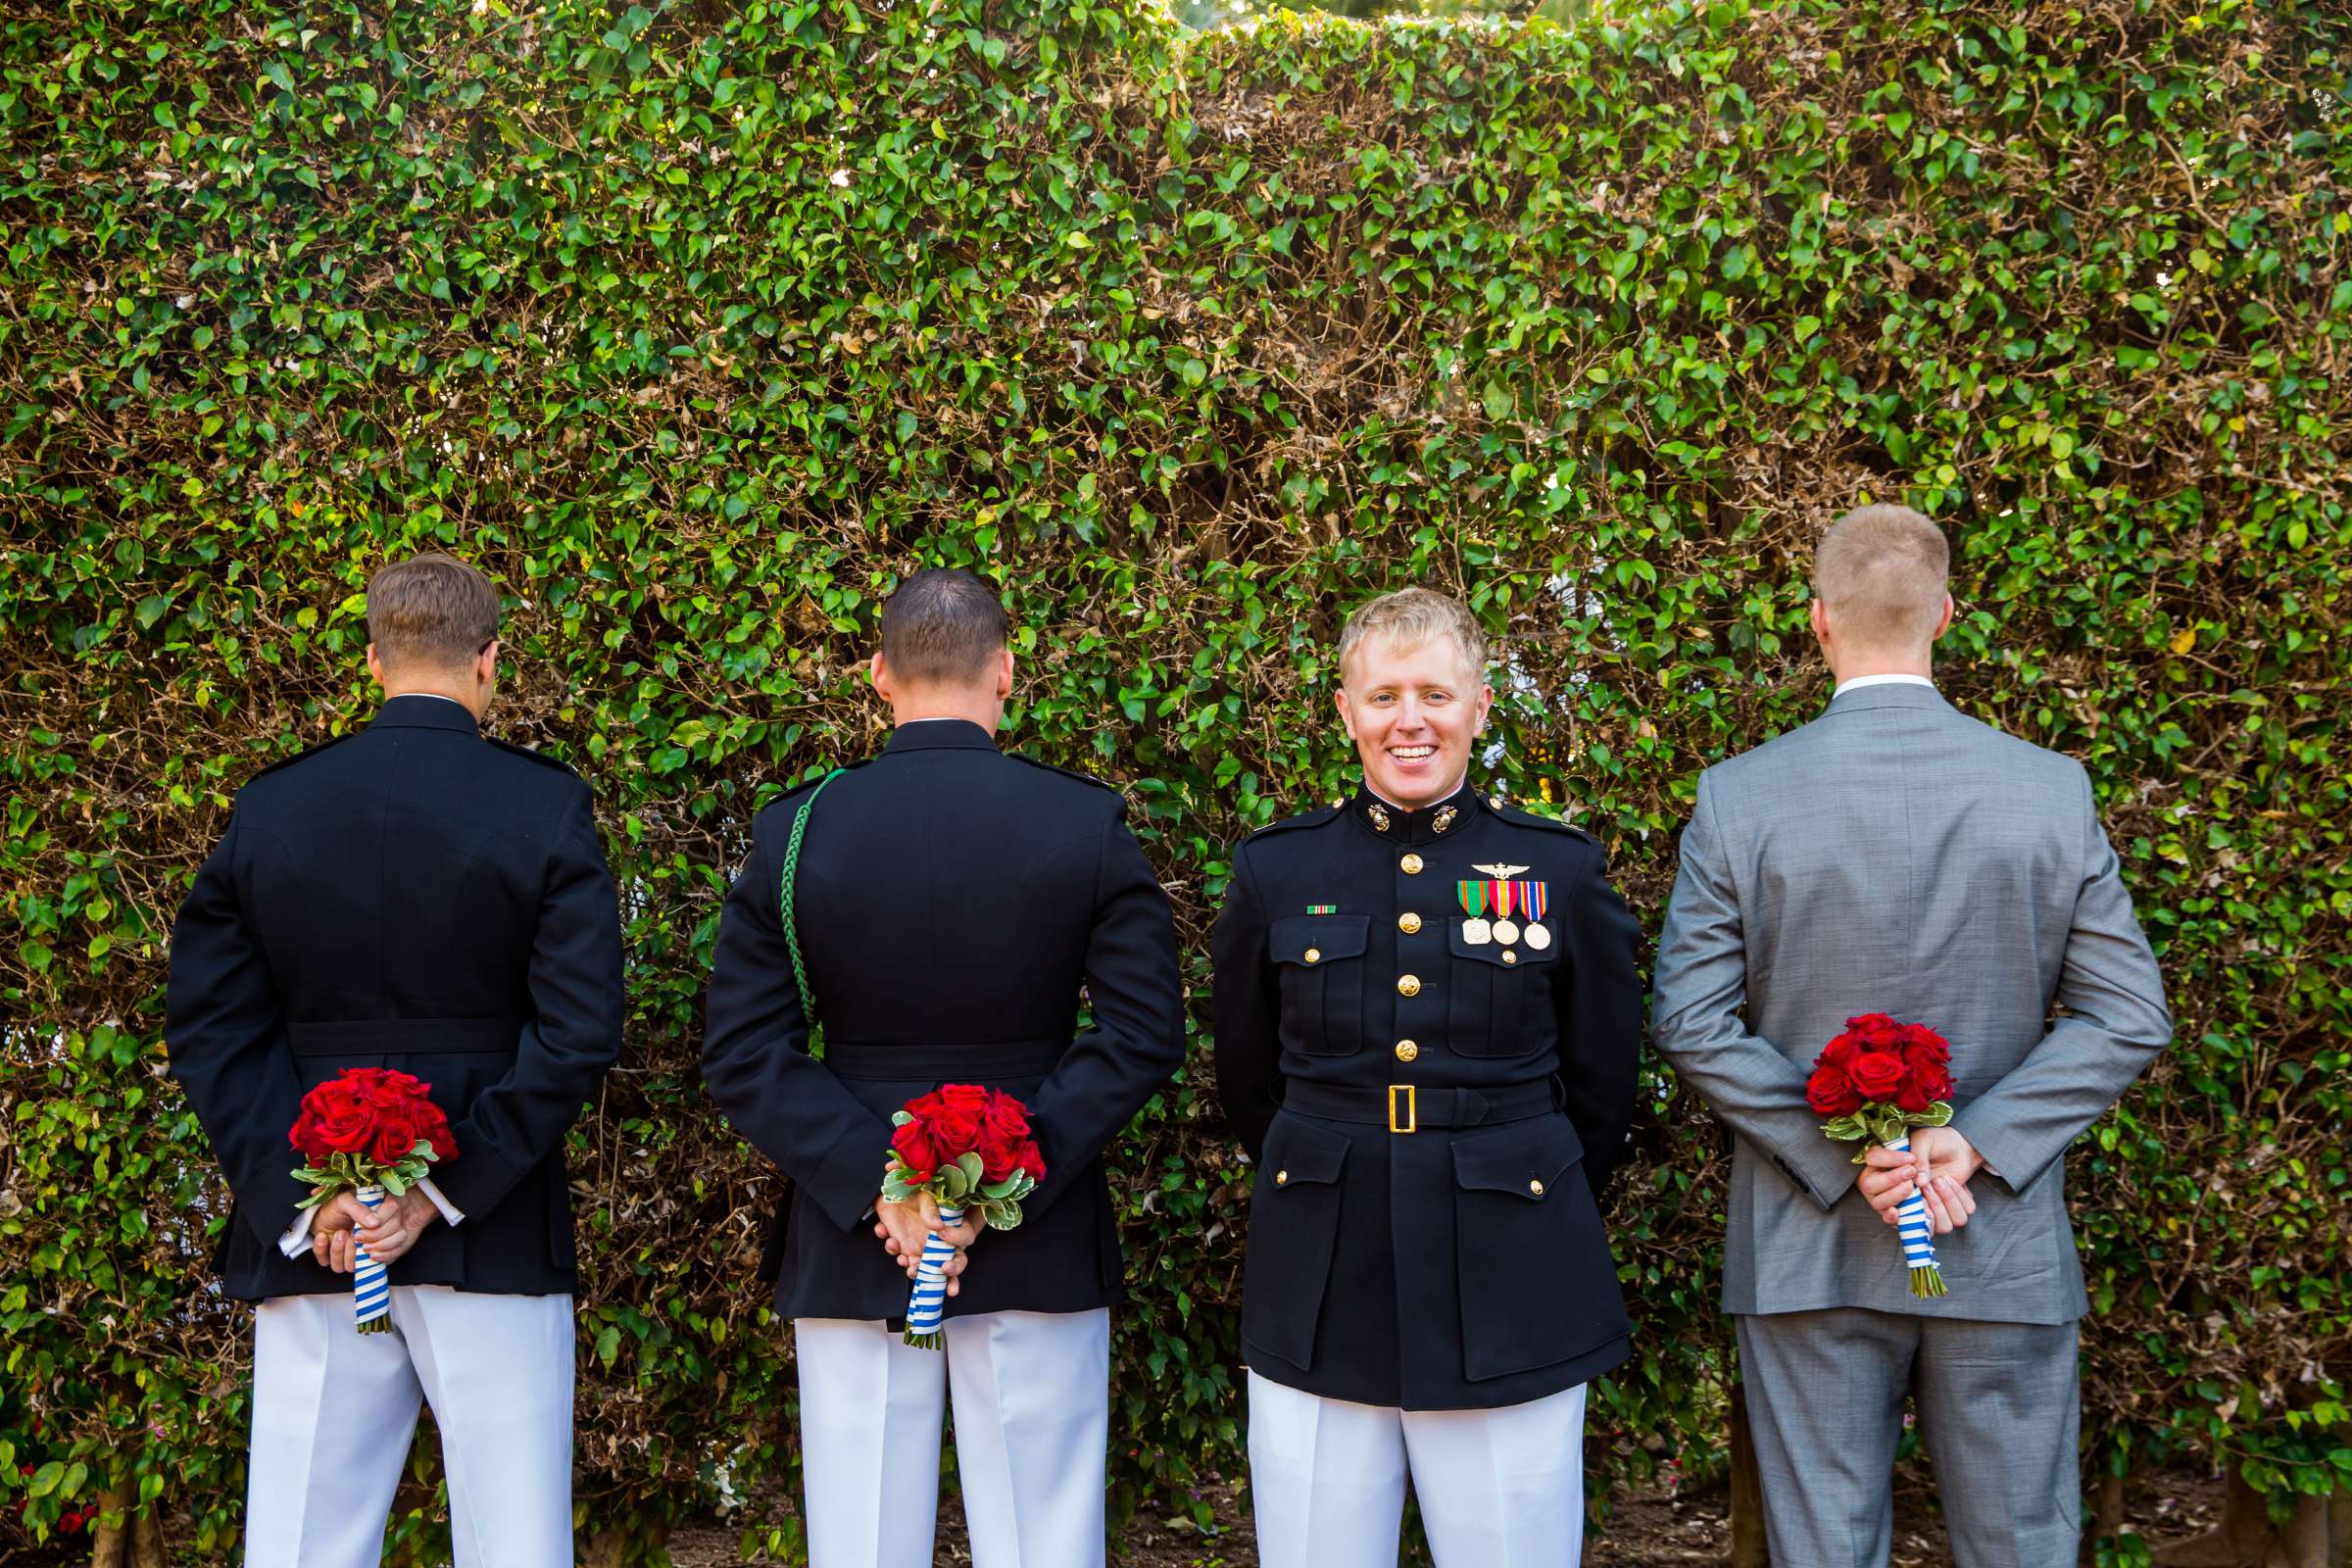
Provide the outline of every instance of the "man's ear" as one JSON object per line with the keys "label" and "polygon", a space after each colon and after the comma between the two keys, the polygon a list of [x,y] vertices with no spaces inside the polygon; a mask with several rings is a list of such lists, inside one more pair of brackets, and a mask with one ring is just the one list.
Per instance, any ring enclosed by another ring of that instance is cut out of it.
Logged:
{"label": "man's ear", "polygon": [[380,687],[388,687],[384,666],[376,644],[371,641],[367,645],[366,665],[370,675]]}
{"label": "man's ear", "polygon": [[1351,742],[1356,739],[1356,733],[1346,690],[1342,688],[1334,691],[1334,699],[1346,732]]}
{"label": "man's ear", "polygon": [[1474,734],[1484,734],[1491,714],[1494,694],[1491,684],[1482,684],[1480,692],[1478,715],[1474,726]]}
{"label": "man's ear", "polygon": [[1012,689],[1014,662],[1013,654],[1008,646],[1000,652],[995,691],[996,699],[1001,702],[1008,699]]}
{"label": "man's ear", "polygon": [[893,682],[883,656],[879,651],[868,660],[867,668],[869,680],[879,696],[887,703],[894,701]]}
{"label": "man's ear", "polygon": [[1825,603],[1817,597],[1811,600],[1809,615],[1811,626],[1817,640],[1826,650],[1833,638]]}
{"label": "man's ear", "polygon": [[494,638],[476,657],[473,674],[477,687],[491,686],[496,680],[498,656],[502,645],[500,640]]}
{"label": "man's ear", "polygon": [[1931,640],[1940,639],[1952,624],[1956,613],[1956,606],[1948,591],[1944,597],[1942,613]]}

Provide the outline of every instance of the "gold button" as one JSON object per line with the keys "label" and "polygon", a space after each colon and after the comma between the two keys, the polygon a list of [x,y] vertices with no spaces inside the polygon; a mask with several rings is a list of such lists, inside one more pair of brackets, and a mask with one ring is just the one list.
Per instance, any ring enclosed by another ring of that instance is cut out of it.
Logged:
{"label": "gold button", "polygon": [[1541,1180],[1531,1180],[1529,1187],[1532,1195],[1539,1198],[1544,1196],[1544,1188]]}
{"label": "gold button", "polygon": [[1278,1187],[1287,1184],[1287,1169],[1277,1171],[1275,1179]]}
{"label": "gold button", "polygon": [[1407,853],[1400,860],[1400,868],[1406,875],[1417,874],[1423,869],[1425,861],[1416,854]]}
{"label": "gold button", "polygon": [[1505,951],[1500,955],[1503,964],[1508,965],[1515,965],[1518,960],[1518,955],[1512,951]]}
{"label": "gold button", "polygon": [[1309,964],[1318,962],[1321,956],[1318,949],[1310,948],[1304,952],[1304,961]]}
{"label": "gold button", "polygon": [[1416,912],[1407,911],[1398,916],[1398,927],[1404,934],[1416,934],[1422,927],[1422,919]]}
{"label": "gold button", "polygon": [[1395,1048],[1395,1055],[1399,1061],[1409,1062],[1417,1058],[1419,1048],[1414,1041],[1407,1039],[1398,1042]]}
{"label": "gold button", "polygon": [[1396,989],[1402,995],[1409,998],[1417,995],[1422,987],[1417,976],[1407,974],[1399,977],[1396,983]]}

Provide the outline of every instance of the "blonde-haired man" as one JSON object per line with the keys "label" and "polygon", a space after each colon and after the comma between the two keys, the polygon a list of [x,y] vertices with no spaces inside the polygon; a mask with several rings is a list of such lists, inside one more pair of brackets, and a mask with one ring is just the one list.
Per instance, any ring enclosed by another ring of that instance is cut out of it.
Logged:
{"label": "blonde-haired man", "polygon": [[1234,1131],[1257,1166],[1241,1330],[1249,1368],[1250,1464],[1261,1560],[1269,1568],[1370,1568],[1394,1564],[1408,1474],[1440,1568],[1573,1568],[1581,1553],[1584,1386],[1626,1357],[1629,1328],[1597,1204],[1632,1116],[1641,1023],[1634,920],[1608,882],[1600,846],[1579,828],[1512,808],[1468,787],[1470,756],[1491,705],[1484,632],[1459,602],[1415,588],[1362,606],[1343,632],[1337,711],[1362,764],[1362,786],[1344,804],[1278,822],[1238,844],[1214,940],[1217,1085]]}
{"label": "blonde-haired man", "polygon": [[[1660,1052],[1735,1134],[1723,1304],[1735,1316],[1773,1560],[1818,1568],[1876,1568],[1890,1549],[1890,1473],[1907,1387],[1913,1392],[1959,1568],[2037,1568],[2076,1561],[2079,1522],[2076,1321],[2088,1307],[2065,1207],[2063,1152],[2171,1038],[2162,987],[2081,765],[1960,715],[1934,689],[1931,647],[1951,622],[1945,539],[1931,521],[1904,507],[1867,506],[1838,518],[1817,547],[1812,624],[1837,685],[1829,710],[1814,722],[1703,772],[1657,957],[1652,1021]],[[1951,1041],[1956,1115],[1948,1128],[1914,1131],[1908,1154],[1875,1150],[1859,1168],[1805,1102],[1809,1064],[1849,1016],[1870,1011],[1932,1025]],[[1915,1299],[1892,1224],[1896,1207],[1917,1191],[1929,1208],[1948,1297]]]}

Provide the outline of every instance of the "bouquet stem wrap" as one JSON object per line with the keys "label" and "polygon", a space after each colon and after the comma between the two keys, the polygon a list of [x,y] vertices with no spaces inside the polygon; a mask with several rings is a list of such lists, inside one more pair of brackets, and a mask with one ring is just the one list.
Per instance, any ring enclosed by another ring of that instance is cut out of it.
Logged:
{"label": "bouquet stem wrap", "polygon": [[[358,1333],[383,1333],[389,1331],[389,1291],[387,1268],[368,1255],[362,1241],[355,1237],[354,1301]],[[372,1211],[380,1204],[386,1196],[384,1187],[371,1185],[357,1188],[356,1197]]]}
{"label": "bouquet stem wrap", "polygon": [[[1919,1298],[1945,1297],[1946,1293],[1932,1241],[1932,1227],[1922,1194],[1915,1189],[1911,1197],[1903,1200],[1897,1207],[1897,1230],[1910,1275],[1912,1296]],[[1900,1152],[1908,1152],[1911,1144],[1906,1132],[1899,1131],[1882,1147]]]}
{"label": "bouquet stem wrap", "polygon": [[[943,1266],[955,1255],[955,1249],[935,1234],[926,1236],[909,1300],[904,1339],[908,1346],[937,1349],[942,1347],[944,1310],[947,1283]],[[953,1227],[962,1220],[962,1209],[943,1202],[938,1206],[941,1223]]]}

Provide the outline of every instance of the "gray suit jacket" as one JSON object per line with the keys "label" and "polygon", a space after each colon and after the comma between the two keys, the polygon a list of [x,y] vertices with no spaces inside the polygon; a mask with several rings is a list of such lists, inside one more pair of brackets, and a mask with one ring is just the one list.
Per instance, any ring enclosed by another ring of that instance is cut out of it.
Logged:
{"label": "gray suit jacket", "polygon": [[[1974,1320],[2059,1324],[2088,1309],[2065,1201],[2063,1152],[2172,1038],[2159,970],[2134,916],[2082,766],[1960,714],[1928,687],[1900,683],[1847,691],[1818,720],[1703,772],[1656,961],[1652,1023],[1660,1053],[1736,1135],[1725,1265],[1725,1310],[1754,1315],[1845,1306]],[[1948,1297],[1914,1299],[1895,1236],[1854,1189],[1853,1146],[1826,1140],[1802,1091],[1814,1057],[1850,1015],[1879,1011],[1934,1026],[1951,1042],[1955,1122],[1987,1162],[1970,1186],[1979,1207],[1967,1227],[1936,1241]]]}

